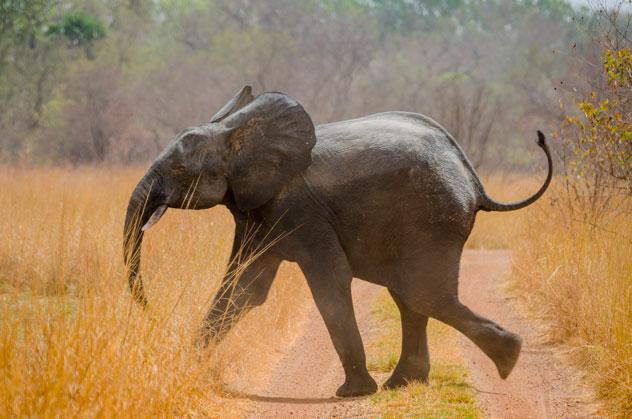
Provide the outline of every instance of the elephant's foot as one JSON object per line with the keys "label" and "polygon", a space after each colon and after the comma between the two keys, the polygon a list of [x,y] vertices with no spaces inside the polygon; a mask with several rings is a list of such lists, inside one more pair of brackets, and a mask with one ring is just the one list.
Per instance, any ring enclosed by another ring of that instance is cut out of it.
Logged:
{"label": "elephant's foot", "polygon": [[518,360],[520,354],[522,343],[522,339],[519,335],[506,331],[502,335],[500,341],[495,346],[490,357],[496,365],[499,374],[502,379],[506,379],[512,371]]}
{"label": "elephant's foot", "polygon": [[383,389],[387,390],[399,388],[404,387],[413,381],[421,382],[428,385],[428,372],[426,371],[419,372],[407,371],[403,371],[396,369],[391,376],[382,386]]}
{"label": "elephant's foot", "polygon": [[367,395],[375,393],[377,390],[377,384],[373,378],[367,372],[366,375],[362,375],[353,377],[347,377],[345,383],[339,387],[336,393],[336,397],[351,397]]}

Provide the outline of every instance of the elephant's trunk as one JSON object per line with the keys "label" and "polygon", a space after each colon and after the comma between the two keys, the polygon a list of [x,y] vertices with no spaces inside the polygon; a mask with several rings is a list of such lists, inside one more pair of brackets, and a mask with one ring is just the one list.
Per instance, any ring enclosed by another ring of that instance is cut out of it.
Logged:
{"label": "elephant's trunk", "polygon": [[139,273],[142,240],[144,234],[142,228],[157,208],[161,205],[162,187],[160,177],[151,169],[140,181],[134,190],[129,201],[125,220],[124,231],[124,241],[123,246],[124,262],[127,269],[127,274],[130,290],[135,301],[144,307],[148,304],[144,292],[142,280]]}

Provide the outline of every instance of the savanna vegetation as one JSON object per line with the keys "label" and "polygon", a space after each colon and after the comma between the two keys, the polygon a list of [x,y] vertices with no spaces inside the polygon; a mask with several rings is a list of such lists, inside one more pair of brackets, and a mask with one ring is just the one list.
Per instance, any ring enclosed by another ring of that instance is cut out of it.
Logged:
{"label": "savanna vegetation", "polygon": [[244,84],[252,84],[255,91],[279,90],[291,93],[318,123],[394,109],[426,113],[443,123],[463,143],[476,166],[503,164],[514,169],[531,167],[534,159],[524,153],[525,139],[534,136],[535,128],[564,119],[557,103],[561,90],[552,88],[569,75],[568,56],[573,42],[580,51],[592,47],[585,29],[594,24],[595,17],[587,11],[577,12],[563,0],[477,1],[392,0],[386,1],[346,0],[206,0],[184,1],[158,0],[92,1],[11,0],[2,3],[0,27],[0,147],[3,160],[37,163],[124,163],[145,161],[162,149],[174,134],[185,127],[203,122]]}
{"label": "savanna vegetation", "polygon": [[[628,14],[623,31],[614,23],[601,40],[603,48],[599,77],[590,80],[595,89],[585,96],[579,96],[572,105],[580,109],[581,114],[568,116],[558,133],[563,146],[560,174],[554,189],[543,203],[533,210],[520,226],[519,233],[525,240],[514,246],[516,288],[530,300],[535,311],[551,321],[550,334],[554,341],[565,343],[572,348],[573,358],[588,372],[590,380],[596,384],[599,396],[607,401],[605,411],[614,416],[626,417],[632,414],[632,93],[632,35],[628,29],[631,20]],[[622,17],[612,14],[613,23]]]}
{"label": "savanna vegetation", "polygon": [[[251,313],[225,343],[201,355],[190,343],[227,264],[232,233],[230,214],[221,208],[200,212],[170,211],[146,242],[143,270],[153,305],[144,313],[132,303],[126,284],[121,247],[124,210],[130,193],[144,166],[181,128],[207,120],[242,84],[253,84],[255,91],[282,90],[299,99],[317,123],[394,109],[426,113],[441,122],[462,144],[484,176],[492,197],[517,198],[538,182],[531,171],[541,155],[530,152],[537,127],[548,133],[557,155],[556,177],[548,194],[532,208],[512,214],[480,214],[469,247],[513,249],[513,289],[537,315],[548,320],[551,341],[566,346],[603,403],[604,414],[628,418],[632,413],[632,51],[629,1],[621,1],[618,8],[573,8],[563,0],[388,0],[214,0],[44,1],[6,0],[0,6],[0,247],[0,416],[75,416],[79,414],[110,416],[124,411],[127,416],[216,416],[238,414],[220,395],[221,376],[262,365],[262,361],[245,363],[249,353],[265,353],[266,333],[288,334],[299,306],[288,295],[308,297],[299,269],[289,263],[281,268],[268,303]],[[429,395],[460,398],[454,408],[475,416],[471,391],[453,396],[450,384],[425,390],[423,386],[410,387],[407,394],[384,392],[377,401],[398,414],[402,401],[421,400],[427,408],[448,416],[451,405],[435,404]],[[436,369],[439,381],[468,382],[464,371],[449,355]],[[389,368],[388,353],[372,362],[375,369]],[[384,322],[392,321],[392,306],[378,308]],[[435,324],[433,333],[449,342],[452,337]]]}
{"label": "savanna vegetation", "polygon": [[[130,298],[126,284],[120,237],[128,193],[141,171],[123,168],[39,169],[18,169],[4,168],[0,171],[1,195],[6,204],[0,213],[0,281],[2,285],[0,304],[0,417],[99,416],[127,416],[150,417],[200,415],[217,417],[236,414],[233,407],[219,401],[219,377],[229,374],[252,374],[265,363],[269,330],[274,330],[278,339],[283,337],[300,308],[289,302],[308,293],[295,266],[283,265],[271,293],[271,303],[252,313],[258,323],[245,320],[221,348],[210,348],[203,354],[194,349],[193,339],[228,261],[233,222],[228,211],[221,209],[203,212],[175,211],[167,216],[146,247],[147,261],[143,268],[152,285],[148,285],[153,303],[146,311],[140,310]],[[258,354],[257,359],[247,360],[250,353]]]}

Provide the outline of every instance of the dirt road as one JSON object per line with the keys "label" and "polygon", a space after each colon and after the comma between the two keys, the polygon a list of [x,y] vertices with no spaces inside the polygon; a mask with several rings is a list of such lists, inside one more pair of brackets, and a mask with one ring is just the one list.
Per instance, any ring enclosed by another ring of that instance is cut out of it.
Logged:
{"label": "dirt road", "polygon": [[[366,398],[339,399],[334,397],[337,387],[343,383],[344,377],[342,368],[323,321],[315,307],[313,306],[294,341],[279,360],[278,367],[262,385],[246,397],[252,401],[248,414],[253,418],[287,418],[358,417],[375,416],[376,412],[371,411],[372,406]],[[370,315],[371,305],[382,288],[359,280],[354,280],[352,290],[356,315],[362,336],[365,342],[378,331]]]}
{"label": "dirt road", "polygon": [[[590,416],[590,406],[584,402],[587,398],[578,385],[578,374],[563,363],[553,350],[542,343],[540,327],[519,314],[516,301],[506,296],[504,285],[510,270],[510,253],[506,251],[466,251],[462,262],[461,285],[461,299],[473,309],[524,337],[523,353],[514,371],[506,382],[499,378],[492,363],[465,338],[461,338],[462,352],[469,365],[480,406],[485,417],[498,418],[554,418]],[[380,411],[366,398],[341,400],[333,397],[336,389],[343,381],[343,372],[322,320],[313,306],[292,342],[285,348],[272,372],[255,388],[239,396],[248,400],[248,416],[255,418],[378,417]],[[353,292],[356,314],[365,343],[379,332],[379,326],[370,314],[370,307],[382,288],[354,279]],[[380,381],[386,377],[375,377]]]}
{"label": "dirt road", "polygon": [[486,418],[564,418],[591,417],[595,407],[589,404],[590,396],[579,384],[580,374],[566,363],[555,348],[544,343],[543,325],[526,317],[519,301],[508,296],[506,290],[506,280],[511,271],[511,256],[509,251],[466,251],[461,263],[460,299],[473,310],[495,321],[504,327],[522,336],[523,342],[521,356],[515,368],[507,380],[500,379],[492,362],[466,338],[461,337],[462,352],[469,365],[480,405]]}

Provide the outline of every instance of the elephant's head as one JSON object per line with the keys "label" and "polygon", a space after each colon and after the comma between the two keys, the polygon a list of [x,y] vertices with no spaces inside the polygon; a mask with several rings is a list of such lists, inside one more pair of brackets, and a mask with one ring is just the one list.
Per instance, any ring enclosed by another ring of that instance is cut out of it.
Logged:
{"label": "elephant's head", "polygon": [[208,123],[185,130],[178,135],[158,157],[133,191],[128,204],[124,230],[124,258],[128,271],[129,286],[135,299],[144,306],[146,302],[139,274],[141,242],[145,231],[159,220],[167,208],[206,209],[221,203],[230,203],[240,211],[248,211],[267,203],[295,176],[304,170],[311,162],[311,150],[315,143],[315,131],[311,119],[299,103],[283,93],[264,93],[255,98],[247,85],[225,105]]}

